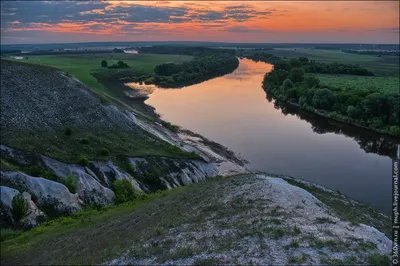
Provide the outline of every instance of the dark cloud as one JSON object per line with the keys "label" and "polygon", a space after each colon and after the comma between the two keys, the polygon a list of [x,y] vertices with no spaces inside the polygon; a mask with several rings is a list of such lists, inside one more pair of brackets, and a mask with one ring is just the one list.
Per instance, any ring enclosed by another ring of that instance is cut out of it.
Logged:
{"label": "dark cloud", "polygon": [[248,20],[252,18],[261,16],[266,17],[270,16],[277,10],[268,10],[258,11],[246,4],[234,5],[226,7],[223,11],[216,11],[201,9],[197,9],[189,10],[188,7],[163,7],[147,6],[144,4],[134,4],[113,6],[106,2],[90,1],[79,2],[73,1],[7,1],[1,3],[1,21],[4,28],[17,26],[10,23],[16,21],[20,22],[19,27],[29,27],[29,23],[39,23],[54,24],[62,22],[75,22],[79,23],[91,21],[96,22],[101,22],[124,21],[130,23],[143,23],[147,22],[170,23],[177,23],[190,21],[205,22],[211,21],[216,22],[226,22],[230,20],[240,22]]}
{"label": "dark cloud", "polygon": [[15,21],[19,21],[22,25],[32,23],[58,23],[63,20],[69,20],[81,12],[91,11],[97,9],[103,9],[110,4],[103,2],[86,2],[78,3],[74,1],[49,1],[45,2],[39,1],[1,1],[1,24]]}
{"label": "dark cloud", "polygon": [[[105,14],[101,15],[101,17],[110,17],[115,19],[119,19],[128,22],[181,22],[186,20],[185,16],[187,13],[187,9],[178,7],[174,8],[168,7],[158,7],[139,5],[131,5],[127,6],[117,6],[111,9]],[[99,15],[98,13],[94,15]]]}

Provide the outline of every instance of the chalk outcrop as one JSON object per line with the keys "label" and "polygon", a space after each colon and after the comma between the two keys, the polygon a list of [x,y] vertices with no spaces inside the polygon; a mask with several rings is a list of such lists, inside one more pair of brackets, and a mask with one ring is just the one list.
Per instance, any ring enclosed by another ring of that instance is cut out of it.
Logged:
{"label": "chalk outcrop", "polygon": [[[168,228],[168,222],[157,224],[160,234],[155,235],[143,233],[141,241],[126,250],[124,255],[104,264],[119,265],[212,265],[216,264],[273,265],[303,264],[308,265],[324,265],[330,263],[341,265],[351,265],[370,264],[378,258],[387,261],[392,245],[391,240],[383,233],[371,226],[348,221],[339,217],[331,206],[325,204],[312,194],[302,188],[289,184],[285,179],[264,174],[222,178],[202,183],[199,188],[188,192],[191,196],[180,210],[185,216],[174,217],[175,227]],[[334,200],[350,203],[346,198],[335,195],[333,191],[321,191],[319,193],[325,193]],[[174,214],[160,211],[158,217],[167,217]],[[349,211],[354,211],[355,206],[349,207]]]}

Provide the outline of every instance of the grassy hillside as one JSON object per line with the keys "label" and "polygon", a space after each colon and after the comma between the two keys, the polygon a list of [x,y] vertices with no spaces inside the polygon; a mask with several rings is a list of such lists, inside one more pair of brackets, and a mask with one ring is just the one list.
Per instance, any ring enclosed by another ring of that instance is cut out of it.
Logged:
{"label": "grassy hillside", "polygon": [[[1,243],[1,259],[3,264],[94,264],[103,263],[119,257],[124,259],[114,263],[151,264],[161,263],[206,265],[215,264],[248,264],[252,261],[256,264],[324,264],[329,263],[341,265],[368,264],[388,264],[388,258],[377,252],[377,241],[368,230],[358,227],[359,223],[377,226],[381,231],[390,228],[390,220],[370,209],[338,194],[295,182],[290,182],[308,189],[320,200],[331,207],[329,212],[312,196],[303,190],[272,177],[266,178],[248,175],[234,177],[214,178],[198,184],[152,195],[139,200],[114,207],[108,207],[99,211],[86,211],[67,218],[62,218],[48,223],[14,238]],[[383,222],[380,227],[375,222]]]}
{"label": "grassy hillside", "polygon": [[120,156],[159,156],[193,158],[199,158],[193,154],[181,151],[178,147],[173,146],[149,134],[140,128],[124,113],[111,106],[106,106],[83,85],[64,75],[62,71],[48,67],[9,61],[1,61],[1,143],[19,149],[37,152],[67,162],[77,162],[83,154],[90,159],[108,159]]}

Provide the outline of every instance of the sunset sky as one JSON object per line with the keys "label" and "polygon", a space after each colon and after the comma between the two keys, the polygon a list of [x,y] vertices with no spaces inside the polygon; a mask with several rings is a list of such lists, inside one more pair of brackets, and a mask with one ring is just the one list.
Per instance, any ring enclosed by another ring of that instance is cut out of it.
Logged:
{"label": "sunset sky", "polygon": [[399,1],[310,1],[306,2],[298,1],[219,1],[93,1],[89,2],[77,1],[62,2],[58,1],[1,1],[1,44],[35,43],[93,42],[98,41],[210,41],[233,42],[279,42],[364,43],[399,43]]}

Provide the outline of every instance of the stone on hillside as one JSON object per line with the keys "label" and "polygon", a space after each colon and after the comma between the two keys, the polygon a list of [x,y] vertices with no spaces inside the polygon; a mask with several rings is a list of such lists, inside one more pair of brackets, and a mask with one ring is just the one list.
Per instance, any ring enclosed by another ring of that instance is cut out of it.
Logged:
{"label": "stone on hillside", "polygon": [[69,214],[77,211],[81,209],[82,203],[77,194],[72,194],[65,185],[54,181],[39,177],[33,177],[20,172],[0,171],[0,177],[2,184],[6,184],[7,186],[16,187],[22,190],[26,191],[35,196],[40,207],[49,208],[55,212]]}
{"label": "stone on hillside", "polygon": [[22,192],[23,197],[27,203],[28,207],[27,215],[21,220],[21,225],[22,223],[25,228],[29,228],[34,227],[40,224],[41,220],[39,219],[46,219],[46,215],[40,210],[32,200],[30,194],[26,192]]}
{"label": "stone on hillside", "polygon": [[86,203],[102,206],[108,205],[113,202],[114,192],[110,189],[100,184],[98,177],[91,171],[90,171],[93,175],[87,173],[86,168],[76,165],[72,164],[68,164],[62,163],[56,160],[44,156],[42,157],[47,167],[49,167],[59,178],[66,178],[72,174],[76,179],[76,191],[81,199]]}
{"label": "stone on hillside", "polygon": [[1,201],[1,205],[2,205],[7,208],[10,209],[12,208],[12,199],[17,195],[21,193],[17,190],[9,187],[4,186],[0,186]]}

